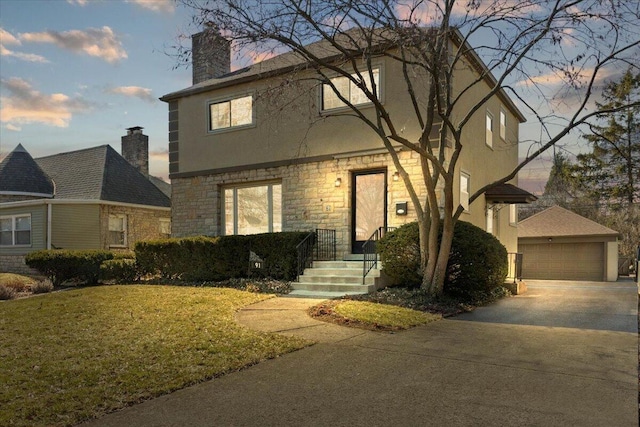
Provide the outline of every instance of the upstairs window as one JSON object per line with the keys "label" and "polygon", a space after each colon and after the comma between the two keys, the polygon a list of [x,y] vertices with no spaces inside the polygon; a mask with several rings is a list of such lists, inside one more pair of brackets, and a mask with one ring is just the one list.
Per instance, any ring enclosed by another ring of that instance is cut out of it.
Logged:
{"label": "upstairs window", "polygon": [[487,146],[492,147],[493,145],[493,115],[488,111],[487,110],[486,117],[486,125],[485,142]]}
{"label": "upstairs window", "polygon": [[31,245],[31,214],[26,215],[6,216],[0,218],[0,246],[26,246]]}
{"label": "upstairs window", "polygon": [[109,215],[109,247],[126,247],[127,243],[127,219],[126,215]]}
{"label": "upstairs window", "polygon": [[253,96],[246,96],[209,104],[209,131],[213,131],[249,125],[253,124]]}
{"label": "upstairs window", "polygon": [[506,141],[506,114],[504,110],[500,110],[500,127],[499,131],[500,137],[503,141]]}
{"label": "upstairs window", "polygon": [[[329,80],[333,85],[343,98],[347,100],[353,105],[359,105],[371,102],[364,92],[356,84],[346,77],[336,77]],[[346,107],[347,106],[339,97],[332,86],[328,84],[324,84],[322,88],[322,109],[327,110]],[[373,92],[373,85],[371,81],[369,70],[363,70],[361,74],[367,88]],[[380,70],[376,68],[372,70],[373,79],[378,96],[380,96],[380,89],[379,82]],[[356,73],[350,75],[355,79],[359,79]]]}
{"label": "upstairs window", "polygon": [[509,221],[510,225],[517,225],[518,220],[517,209],[517,205],[515,204],[510,204],[509,207]]}
{"label": "upstairs window", "polygon": [[487,233],[494,234],[494,210],[493,206],[487,206],[486,213],[486,229]]}
{"label": "upstairs window", "polygon": [[461,171],[460,178],[460,204],[464,209],[465,213],[469,211],[469,191],[470,193],[469,175]]}

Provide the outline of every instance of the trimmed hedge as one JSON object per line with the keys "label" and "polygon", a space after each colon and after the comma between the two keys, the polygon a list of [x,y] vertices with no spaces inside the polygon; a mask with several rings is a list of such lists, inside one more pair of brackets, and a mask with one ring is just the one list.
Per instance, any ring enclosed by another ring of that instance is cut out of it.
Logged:
{"label": "trimmed hedge", "polygon": [[100,265],[105,261],[114,258],[113,253],[103,250],[41,250],[30,253],[25,256],[25,262],[28,266],[37,270],[50,279],[54,286],[58,286],[66,280],[76,279],[87,284],[97,283],[100,275]]}
{"label": "trimmed hedge", "polygon": [[113,281],[116,283],[130,283],[138,280],[139,276],[137,264],[135,259],[127,258],[116,258],[104,261],[100,267],[100,281]]}
{"label": "trimmed hedge", "polygon": [[[463,299],[473,299],[481,294],[485,294],[503,285],[508,271],[508,262],[506,249],[494,236],[471,224],[463,221],[458,221],[455,226],[451,252],[449,258],[444,286],[444,293]],[[387,234],[377,243],[377,249],[383,263],[385,273],[391,277],[396,283],[411,287],[419,287],[423,278],[420,269],[419,233],[418,222],[411,222]]]}
{"label": "trimmed hedge", "polygon": [[[269,277],[275,279],[291,280],[295,277],[297,260],[296,246],[309,233],[299,232],[283,232],[243,236],[197,237],[164,239],[153,241],[138,242],[135,246],[136,259],[141,274],[159,275],[163,278],[190,281],[216,281],[253,276]],[[251,252],[262,261],[262,268],[251,268],[250,259]]]}

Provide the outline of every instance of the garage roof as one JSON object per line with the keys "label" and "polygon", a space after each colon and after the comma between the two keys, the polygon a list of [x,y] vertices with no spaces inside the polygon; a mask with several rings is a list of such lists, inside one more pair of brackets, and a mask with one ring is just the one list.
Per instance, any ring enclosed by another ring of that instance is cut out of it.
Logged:
{"label": "garage roof", "polygon": [[535,237],[585,236],[618,236],[619,233],[611,229],[563,208],[558,206],[553,206],[528,218],[518,223],[518,238]]}

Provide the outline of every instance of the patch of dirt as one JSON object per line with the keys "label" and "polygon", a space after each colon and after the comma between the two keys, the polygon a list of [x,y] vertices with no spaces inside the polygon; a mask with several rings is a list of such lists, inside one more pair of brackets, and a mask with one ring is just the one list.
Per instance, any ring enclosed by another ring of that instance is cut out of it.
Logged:
{"label": "patch of dirt", "polygon": [[386,325],[371,324],[352,319],[347,318],[339,314],[335,311],[335,307],[343,301],[339,300],[328,300],[309,308],[308,313],[314,319],[343,326],[353,327],[367,330],[392,332],[402,330],[402,328],[385,326]]}

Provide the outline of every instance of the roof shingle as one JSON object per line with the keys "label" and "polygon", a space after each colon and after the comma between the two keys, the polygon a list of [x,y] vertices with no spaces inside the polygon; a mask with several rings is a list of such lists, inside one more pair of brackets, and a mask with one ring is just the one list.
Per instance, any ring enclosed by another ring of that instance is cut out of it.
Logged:
{"label": "roof shingle", "polygon": [[611,229],[559,206],[553,206],[547,209],[521,221],[518,225],[518,238],[544,237],[591,236],[617,236],[619,233]]}
{"label": "roof shingle", "polygon": [[19,145],[0,162],[0,192],[26,193],[52,197],[54,193],[54,185],[51,179],[24,148],[20,143]]}

